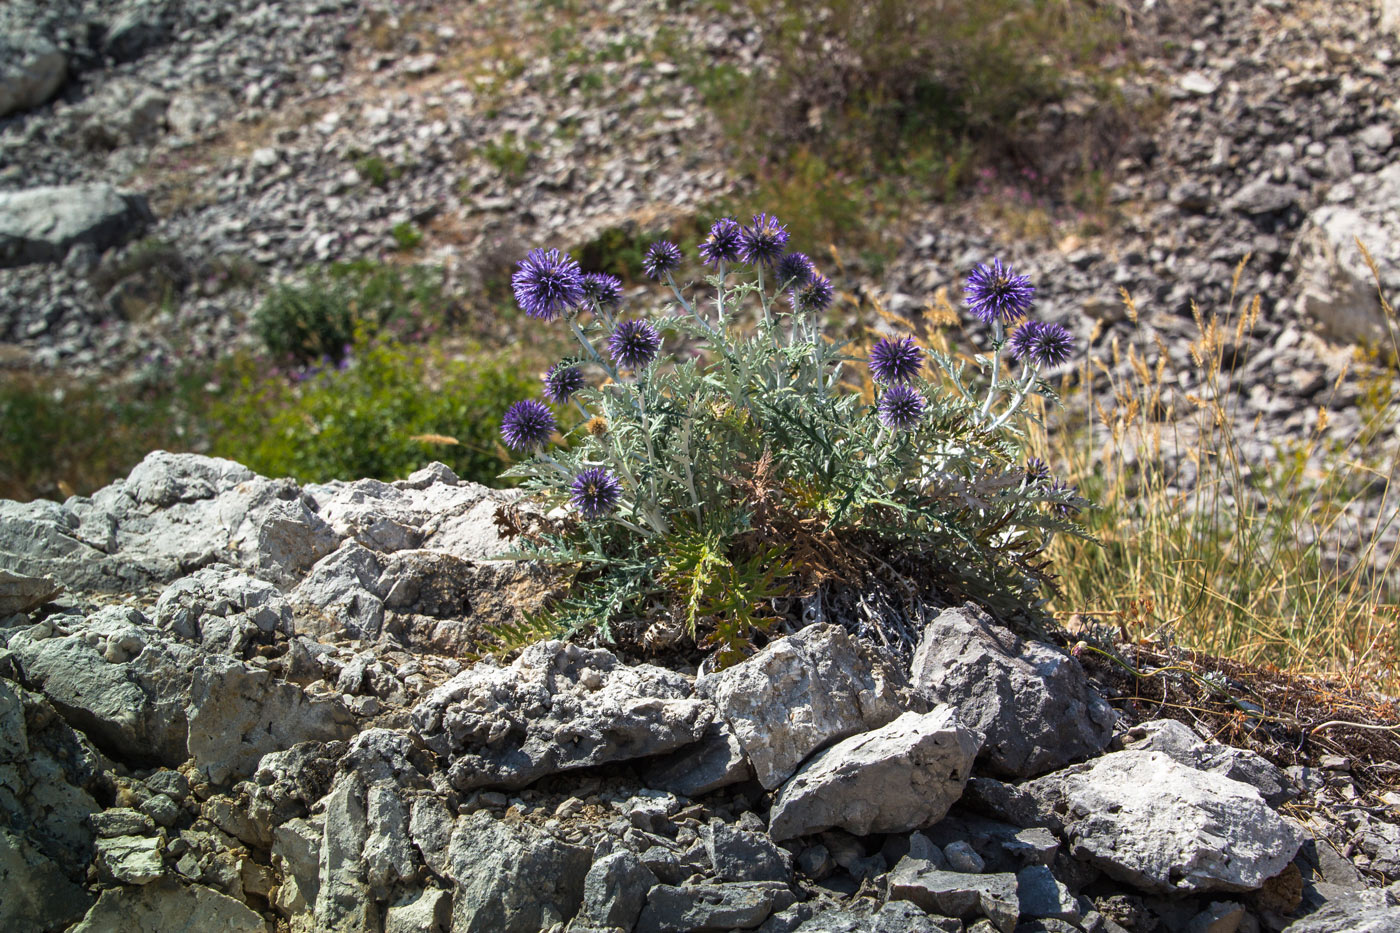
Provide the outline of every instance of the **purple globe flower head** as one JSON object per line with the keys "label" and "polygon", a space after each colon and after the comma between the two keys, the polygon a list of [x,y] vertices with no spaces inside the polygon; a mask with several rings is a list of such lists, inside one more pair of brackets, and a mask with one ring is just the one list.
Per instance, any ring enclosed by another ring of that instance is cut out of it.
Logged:
{"label": "purple globe flower head", "polygon": [[869,364],[873,379],[877,382],[888,384],[909,382],[918,374],[924,364],[924,353],[911,336],[896,339],[882,338],[871,349]]}
{"label": "purple globe flower head", "polygon": [[529,450],[542,447],[557,428],[557,422],[549,408],[537,400],[530,399],[517,402],[508,409],[502,420],[501,435],[507,446],[517,450]]}
{"label": "purple globe flower head", "polygon": [[1012,358],[1021,360],[1036,367],[1057,365],[1066,361],[1071,355],[1073,348],[1073,338],[1067,329],[1058,324],[1041,321],[1028,321],[1020,326],[1012,335],[1007,345],[1008,353]]}
{"label": "purple globe flower head", "polygon": [[643,368],[655,358],[660,348],[662,340],[660,333],[654,325],[644,320],[631,320],[620,323],[609,340],[609,348],[612,359],[624,367],[635,370]]}
{"label": "purple globe flower head", "polygon": [[826,309],[831,303],[834,297],[834,290],[829,278],[815,271],[807,282],[790,293],[790,301],[795,311],[802,313],[821,311]]}
{"label": "purple globe flower head", "polygon": [[725,217],[718,220],[713,224],[706,239],[699,245],[698,250],[704,263],[708,265],[716,265],[721,262],[739,262],[742,253],[743,239],[743,228],[732,218]]}
{"label": "purple globe flower head", "polygon": [[742,257],[745,262],[771,266],[782,256],[790,235],[785,226],[774,217],[765,213],[754,215],[751,225],[742,230]]}
{"label": "purple globe flower head", "polygon": [[582,277],[578,263],[556,249],[535,248],[520,262],[512,280],[514,294],[518,305],[530,316],[548,321],[581,302],[583,296]]}
{"label": "purple globe flower head", "polygon": [[816,271],[813,263],[809,257],[799,251],[783,255],[776,264],[775,274],[780,286],[789,286],[795,289],[809,282]]}
{"label": "purple globe flower head", "polygon": [[590,468],[579,473],[572,483],[570,500],[586,518],[591,520],[599,518],[615,510],[619,504],[622,494],[622,485],[616,476],[602,468]]}
{"label": "purple globe flower head", "polygon": [[877,404],[877,414],[882,424],[894,430],[906,430],[913,426],[922,415],[925,405],[925,400],[921,394],[907,385],[897,384],[892,386],[886,391]]}
{"label": "purple globe flower head", "polygon": [[618,277],[604,273],[588,273],[583,275],[581,285],[584,299],[604,307],[615,308],[619,306],[623,297],[622,282]]}
{"label": "purple globe flower head", "polygon": [[1033,486],[1044,487],[1050,482],[1051,476],[1050,470],[1045,461],[1037,457],[1031,457],[1026,461],[1025,472],[1026,481]]}
{"label": "purple globe flower head", "polygon": [[680,267],[682,260],[682,254],[678,245],[668,241],[656,241],[649,246],[643,256],[642,267],[645,274],[653,280],[660,281],[667,275]]}
{"label": "purple globe flower head", "polygon": [[[1047,488],[1047,492],[1053,495],[1067,494],[1071,496],[1077,496],[1077,488],[1067,484],[1063,480],[1055,479]],[[1069,517],[1077,514],[1080,510],[1078,506],[1068,502],[1056,502],[1053,510],[1062,517]]]}
{"label": "purple globe flower head", "polygon": [[1033,301],[1035,290],[1028,277],[1015,275],[1011,268],[1003,266],[999,259],[994,259],[991,266],[979,265],[966,280],[965,292],[969,307],[973,315],[985,323],[991,324],[997,321],[1008,323],[1026,315]]}
{"label": "purple globe flower head", "polygon": [[544,395],[551,401],[557,404],[567,403],[570,397],[584,387],[585,382],[584,377],[578,367],[562,362],[552,367],[545,376]]}

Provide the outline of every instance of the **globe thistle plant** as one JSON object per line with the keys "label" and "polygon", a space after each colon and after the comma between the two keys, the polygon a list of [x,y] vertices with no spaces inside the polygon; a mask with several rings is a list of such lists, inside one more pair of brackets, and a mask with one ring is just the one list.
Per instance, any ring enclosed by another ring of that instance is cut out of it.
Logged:
{"label": "globe thistle plant", "polygon": [[[921,346],[912,336],[882,337],[862,361],[822,326],[835,289],[805,254],[787,251],[788,231],[772,216],[760,212],[746,228],[727,217],[715,221],[698,250],[701,262],[718,269],[707,281],[713,295],[695,295],[675,284],[683,259],[679,245],[662,240],[648,247],[642,266],[670,295],[663,311],[614,321],[622,289],[614,277],[583,273],[558,251],[532,250],[516,277],[518,299],[534,318],[562,318],[582,352],[553,365],[544,378],[544,398],[577,407],[583,418],[555,445],[556,417],[542,401],[522,400],[506,411],[501,430],[505,443],[528,456],[508,472],[552,507],[567,506],[550,531],[525,534],[511,557],[571,564],[578,583],[551,611],[549,633],[567,635],[586,628],[606,642],[613,620],[667,604],[696,642],[716,646],[718,665],[742,658],[754,635],[775,621],[773,607],[795,593],[821,593],[828,580],[809,567],[811,553],[876,574],[916,565],[938,590],[1009,611],[1034,603],[1044,579],[1042,554],[1051,534],[1077,531],[1071,517],[1080,500],[1036,462],[1025,459],[1017,413],[1030,393],[1050,395],[1036,374],[1067,359],[1073,341],[1059,325],[1029,320],[1006,339],[1006,325],[1028,314],[1035,289],[997,261],[974,270],[968,289],[969,311],[990,330],[990,352],[972,360],[983,381],[970,381],[968,364]],[[867,402],[845,370],[854,363],[868,364],[876,398]],[[1002,354],[1019,361],[1015,379],[1002,377]],[[681,335],[674,354],[664,353],[662,330]]]}
{"label": "globe thistle plant", "polygon": [[921,370],[925,359],[923,350],[917,345],[912,337],[894,339],[882,338],[871,349],[869,364],[872,377],[876,382],[889,384],[910,382]]}
{"label": "globe thistle plant", "polygon": [[721,263],[732,263],[740,261],[743,247],[743,228],[732,218],[725,217],[718,220],[713,224],[706,239],[699,244],[698,251],[705,265],[717,265]]}
{"label": "globe thistle plant", "polygon": [[656,281],[661,281],[680,267],[683,258],[679,246],[668,241],[658,241],[651,244],[644,253],[642,264],[643,272],[650,278]]}
{"label": "globe thistle plant", "polygon": [[549,408],[539,401],[530,399],[516,402],[508,409],[503,418],[501,432],[503,439],[508,446],[517,450],[530,450],[542,447],[557,428],[557,421]]}
{"label": "globe thistle plant", "polygon": [[512,279],[513,292],[518,305],[528,316],[548,321],[554,319],[580,302],[584,296],[580,266],[572,258],[556,249],[533,249],[520,263]]}
{"label": "globe thistle plant", "polygon": [[585,385],[585,379],[580,369],[576,366],[565,363],[558,363],[549,370],[544,379],[544,396],[556,404],[564,404]]}
{"label": "globe thistle plant", "polygon": [[623,367],[635,370],[644,368],[655,358],[660,348],[662,340],[660,333],[654,325],[644,320],[629,320],[618,325],[608,342],[612,359]]}
{"label": "globe thistle plant", "polygon": [[753,216],[751,225],[743,229],[741,239],[743,261],[757,265],[772,266],[782,256],[789,237],[786,227],[774,217],[766,213],[761,213]]}

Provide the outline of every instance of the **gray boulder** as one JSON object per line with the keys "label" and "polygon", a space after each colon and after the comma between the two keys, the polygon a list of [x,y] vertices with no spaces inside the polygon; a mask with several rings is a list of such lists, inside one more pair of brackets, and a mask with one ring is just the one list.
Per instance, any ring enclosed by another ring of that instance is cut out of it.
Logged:
{"label": "gray boulder", "polygon": [[733,729],[722,719],[710,723],[701,739],[696,744],[659,758],[646,774],[647,785],[688,797],[698,797],[726,786],[753,779],[753,771]]}
{"label": "gray boulder", "polygon": [[66,57],[62,51],[45,39],[30,32],[0,36],[0,117],[39,106],[56,94],[66,79],[68,71]]}
{"label": "gray boulder", "polygon": [[1270,809],[1255,788],[1220,775],[1183,766],[1161,752],[1121,751],[1036,782],[1058,796],[1064,835],[1073,856],[1089,861],[1110,876],[1148,892],[1173,894],[1252,891],[1285,868],[1302,845],[1303,832]]}
{"label": "gray boulder", "polygon": [[811,758],[782,788],[775,797],[770,816],[769,834],[778,841],[837,827],[857,835],[906,832],[939,821],[961,794],[979,746],[979,737],[960,725],[956,711],[945,705],[926,714],[906,713],[882,728],[844,740]]}
{"label": "gray boulder", "polygon": [[659,885],[652,887],[636,927],[636,933],[719,933],[736,929],[751,929],[759,926],[773,912],[784,909],[797,900],[786,884],[775,882],[749,882],[728,884],[675,886]]}
{"label": "gray boulder", "polygon": [[65,928],[82,917],[93,901],[82,886],[70,879],[58,865],[24,837],[0,827],[0,890],[5,894],[0,900],[0,927],[10,933],[45,933],[50,930]]}
{"label": "gray boulder", "polygon": [[171,881],[140,886],[124,886],[105,890],[80,923],[70,929],[69,933],[110,933],[116,929],[127,933],[167,933],[174,930],[199,930],[211,933],[267,933],[261,917],[238,900],[199,884],[182,885]]}
{"label": "gray boulder", "polygon": [[1019,639],[975,606],[947,609],[925,628],[910,670],[914,688],[957,709],[961,724],[986,736],[978,761],[989,770],[1000,775],[1026,777],[1045,773],[1101,751],[1110,741],[1116,716],[1105,700],[1091,687],[1078,661],[1049,644]]}
{"label": "gray boulder", "polygon": [[812,752],[831,742],[886,725],[904,711],[899,689],[907,683],[901,672],[866,646],[855,641],[840,626],[817,624],[772,643],[752,657],[728,669],[702,677],[696,684],[696,691],[712,699],[723,718],[733,730],[761,785],[771,790],[783,783]]}
{"label": "gray boulder", "polygon": [[383,627],[384,607],[378,584],[384,568],[381,556],[354,540],[345,540],[338,549],[319,560],[291,594],[290,599],[296,610],[296,631],[317,636],[342,636],[370,641],[377,640]]}
{"label": "gray boulder", "polygon": [[63,589],[61,584],[49,577],[36,577],[13,573],[0,568],[0,618],[17,613],[26,613],[45,604],[61,593]]}
{"label": "gray boulder", "polygon": [[344,739],[355,733],[355,718],[335,700],[311,698],[300,687],[275,679],[270,671],[219,655],[206,658],[192,677],[188,707],[189,732],[188,751],[213,784],[221,784],[251,775],[264,755],[286,749],[300,742]]}
{"label": "gray boulder", "polygon": [[203,569],[168,586],[157,602],[154,612],[157,627],[199,644],[207,651],[245,658],[255,645],[269,642],[275,633],[290,635],[294,629],[292,607],[276,586],[245,575],[225,565]]}
{"label": "gray boulder", "polygon": [[481,810],[459,821],[450,848],[451,875],[457,885],[453,906],[453,933],[531,933],[572,918],[582,905],[585,880],[592,859],[588,849],[566,844],[526,824],[507,825]]}
{"label": "gray boulder", "polygon": [[634,852],[623,849],[597,859],[585,875],[582,908],[578,915],[577,922],[586,926],[631,930],[637,922],[647,898],[647,894],[659,881]]}
{"label": "gray boulder", "polygon": [[703,834],[706,850],[715,874],[721,881],[789,881],[791,874],[791,856],[764,834],[748,831],[716,819],[711,821]]}
{"label": "gray boulder", "polygon": [[1345,895],[1328,903],[1312,914],[1294,922],[1285,928],[1286,933],[1400,933],[1400,884],[1394,884],[1386,888],[1367,890]]}
{"label": "gray boulder", "polygon": [[1201,770],[1213,772],[1255,787],[1270,806],[1276,807],[1295,796],[1297,792],[1283,771],[1256,753],[1222,744],[1205,742],[1185,725],[1175,720],[1154,720],[1135,727],[1125,736],[1124,749],[1163,752],[1179,763]]}
{"label": "gray boulder", "polygon": [[61,262],[73,246],[86,244],[100,251],[139,236],[152,216],[143,196],[122,193],[108,185],[75,185],[58,187],[43,187],[0,193],[0,268],[27,264]]}
{"label": "gray boulder", "polygon": [[401,900],[387,909],[383,933],[446,933],[451,917],[451,893],[440,889],[429,888]]}
{"label": "gray boulder", "polygon": [[610,652],[549,640],[526,648],[515,662],[503,668],[489,662],[479,663],[430,693],[412,712],[413,730],[448,763],[452,784],[460,790],[489,786],[519,788],[552,773],[665,753],[699,740],[714,714],[711,704],[692,695],[690,682],[682,675],[650,665],[625,666]]}
{"label": "gray boulder", "polygon": [[1019,916],[1019,905],[1017,876],[1007,873],[981,874],[977,875],[937,870],[927,861],[905,857],[888,877],[889,899],[911,901],[929,913],[960,918],[985,917],[1002,933],[1013,933]]}

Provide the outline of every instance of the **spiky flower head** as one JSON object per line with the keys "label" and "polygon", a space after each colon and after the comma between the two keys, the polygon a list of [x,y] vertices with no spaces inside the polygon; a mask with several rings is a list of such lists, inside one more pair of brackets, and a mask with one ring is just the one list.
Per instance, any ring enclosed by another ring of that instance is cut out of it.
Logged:
{"label": "spiky flower head", "polygon": [[965,293],[971,313],[984,323],[991,324],[997,321],[1008,323],[1026,315],[1033,301],[1035,290],[1028,277],[1015,275],[1012,269],[1003,265],[999,259],[994,259],[990,266],[978,265],[966,280]]}
{"label": "spiky flower head", "polygon": [[585,383],[584,376],[578,367],[561,362],[551,367],[544,379],[544,395],[551,401],[557,404],[567,403],[571,396],[583,388]]}
{"label": "spiky flower head", "polygon": [[656,241],[649,246],[643,256],[642,267],[645,274],[650,278],[657,281],[663,280],[665,276],[679,268],[682,261],[682,254],[680,248],[674,243],[667,241]]}
{"label": "spiky flower head", "polygon": [[829,279],[820,273],[814,272],[808,281],[791,292],[790,300],[794,310],[800,313],[815,312],[825,310],[831,303],[834,297],[834,289]]}
{"label": "spiky flower head", "polygon": [[899,383],[907,383],[918,374],[924,364],[924,353],[911,336],[893,339],[883,337],[872,347],[869,362],[872,378],[877,382],[888,384]]}
{"label": "spiky flower head", "polygon": [[597,519],[615,510],[622,496],[622,485],[616,476],[602,468],[591,468],[583,471],[576,476],[571,486],[571,501],[588,520]]}
{"label": "spiky flower head", "polygon": [[583,275],[581,284],[584,299],[603,307],[615,308],[620,305],[623,294],[621,280],[616,276],[604,273],[588,273]]}
{"label": "spiky flower head", "polygon": [[921,394],[907,385],[897,384],[887,389],[877,404],[877,414],[882,424],[894,430],[906,430],[913,426],[922,415],[925,405],[925,399]]}
{"label": "spiky flower head", "polygon": [[1051,476],[1050,469],[1043,459],[1036,457],[1030,457],[1026,463],[1025,470],[1026,482],[1034,486],[1044,486],[1049,483]]}
{"label": "spiky flower head", "polygon": [[721,262],[739,262],[742,253],[743,239],[743,229],[734,219],[726,217],[718,220],[713,224],[706,239],[699,245],[698,250],[704,263],[708,265],[716,265]]}
{"label": "spiky flower head", "polygon": [[548,407],[536,400],[529,399],[517,402],[508,409],[502,420],[501,435],[506,444],[514,450],[529,450],[543,446],[557,428],[556,419]]}
{"label": "spiky flower head", "polygon": [[745,262],[771,266],[781,257],[789,237],[786,227],[774,217],[765,213],[761,213],[753,216],[751,225],[742,230],[742,257]]}
{"label": "spiky flower head", "polygon": [[799,252],[787,253],[779,259],[776,265],[775,274],[780,286],[788,286],[795,289],[809,282],[816,271],[812,260],[804,254]]}
{"label": "spiky flower head", "polygon": [[556,249],[535,248],[520,263],[512,278],[513,290],[517,303],[529,316],[546,320],[552,320],[568,309],[578,304],[583,298],[582,276],[578,262]]}
{"label": "spiky flower head", "polygon": [[1017,328],[1008,342],[1007,349],[1009,355],[1036,367],[1057,365],[1064,362],[1070,357],[1073,347],[1073,337],[1067,329],[1058,324],[1041,321],[1027,321]]}
{"label": "spiky flower head", "polygon": [[[1056,478],[1047,488],[1047,492],[1054,496],[1067,495],[1072,498],[1077,497],[1077,488],[1066,483],[1062,480]],[[1073,502],[1065,501],[1054,503],[1054,510],[1059,516],[1068,518],[1076,514],[1081,510]]]}
{"label": "spiky flower head", "polygon": [[660,333],[654,325],[644,320],[628,320],[618,325],[609,341],[610,354],[613,360],[626,368],[641,369],[651,362],[658,353],[662,339]]}

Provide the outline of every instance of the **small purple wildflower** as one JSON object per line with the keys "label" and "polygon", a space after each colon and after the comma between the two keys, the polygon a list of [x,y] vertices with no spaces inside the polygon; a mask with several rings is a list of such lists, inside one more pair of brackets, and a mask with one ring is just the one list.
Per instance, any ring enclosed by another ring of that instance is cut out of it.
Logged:
{"label": "small purple wildflower", "polygon": [[[1062,480],[1057,479],[1048,485],[1046,491],[1052,495],[1058,495],[1067,494],[1071,497],[1077,497],[1077,488],[1067,484]],[[1081,509],[1071,502],[1057,502],[1052,505],[1055,512],[1062,517],[1069,517],[1078,513]]]}
{"label": "small purple wildflower", "polygon": [[753,216],[752,224],[744,229],[742,235],[742,257],[745,262],[771,266],[781,257],[789,237],[787,229],[774,217],[764,212]]}
{"label": "small purple wildflower", "polygon": [[1027,460],[1025,468],[1026,482],[1033,486],[1042,487],[1048,484],[1051,478],[1050,469],[1043,459],[1036,457],[1032,457]]}
{"label": "small purple wildflower", "polygon": [[621,498],[622,488],[620,481],[610,472],[602,468],[590,468],[577,475],[571,486],[571,501],[587,519],[596,519],[615,510]]}
{"label": "small purple wildflower", "polygon": [[979,265],[966,280],[965,293],[971,313],[986,324],[997,322],[1008,323],[1026,315],[1033,301],[1035,290],[1028,277],[1015,275],[1011,268],[1003,266],[999,259],[994,259],[991,266]]}
{"label": "small purple wildflower", "polygon": [[657,281],[663,280],[667,274],[674,271],[680,267],[682,260],[682,254],[678,245],[668,241],[656,241],[648,247],[643,257],[642,266],[644,273],[650,278]]}
{"label": "small purple wildflower", "polygon": [[881,383],[907,383],[918,374],[924,364],[924,353],[911,336],[896,339],[882,338],[871,349],[869,365],[874,380]]}
{"label": "small purple wildflower", "polygon": [[824,275],[814,272],[809,280],[802,286],[793,290],[790,295],[790,300],[794,310],[802,313],[826,310],[834,298],[834,289],[829,279]]}
{"label": "small purple wildflower", "polygon": [[713,224],[706,239],[699,245],[698,250],[704,263],[708,265],[716,265],[721,262],[738,262],[741,257],[743,229],[734,219],[726,217],[718,220]]}
{"label": "small purple wildflower", "polygon": [[885,426],[895,430],[906,430],[913,426],[922,415],[926,401],[920,393],[906,385],[896,384],[887,390],[876,405],[879,419]]}
{"label": "small purple wildflower", "polygon": [[508,409],[502,420],[501,433],[503,439],[508,446],[517,450],[527,450],[542,447],[557,428],[556,418],[546,405],[536,400],[529,399],[517,402]]}
{"label": "small purple wildflower", "polygon": [[584,387],[585,381],[582,373],[577,367],[561,362],[552,367],[545,376],[544,395],[551,401],[557,404],[567,403],[570,397]]}
{"label": "small purple wildflower", "polygon": [[810,281],[816,270],[811,258],[800,252],[787,253],[779,259],[776,265],[775,275],[780,286],[789,286],[794,289],[798,288]]}
{"label": "small purple wildflower", "polygon": [[644,320],[630,320],[619,324],[609,340],[609,348],[613,360],[623,366],[634,370],[643,368],[653,360],[659,350],[662,339],[660,333],[654,325]]}
{"label": "small purple wildflower", "polygon": [[520,262],[512,280],[514,294],[518,305],[530,316],[548,321],[552,320],[565,310],[578,304],[583,298],[582,278],[578,262],[556,249],[535,248]]}
{"label": "small purple wildflower", "polygon": [[1020,326],[1011,336],[1007,347],[1009,356],[1035,366],[1053,366],[1064,362],[1070,357],[1073,347],[1073,338],[1067,329],[1058,324],[1041,321],[1028,321]]}
{"label": "small purple wildflower", "polygon": [[622,282],[618,277],[604,273],[588,273],[583,275],[581,284],[584,299],[603,307],[614,308],[619,306],[623,297]]}

